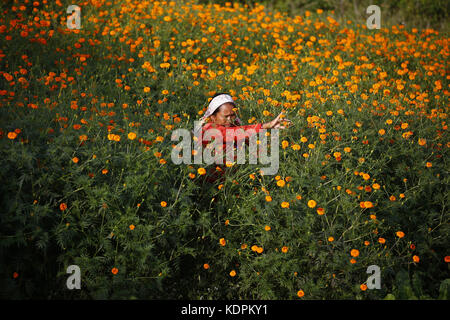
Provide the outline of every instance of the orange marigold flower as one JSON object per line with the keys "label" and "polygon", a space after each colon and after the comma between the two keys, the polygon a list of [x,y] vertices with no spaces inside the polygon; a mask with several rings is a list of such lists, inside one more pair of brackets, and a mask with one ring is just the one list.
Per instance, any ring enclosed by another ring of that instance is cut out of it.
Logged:
{"label": "orange marigold flower", "polygon": [[432,163],[430,162],[426,162],[426,167],[428,168],[432,167]]}
{"label": "orange marigold flower", "polygon": [[300,298],[304,296],[305,294],[303,290],[299,290],[297,293],[297,296]]}
{"label": "orange marigold flower", "polygon": [[137,137],[136,133],[132,132],[131,131],[128,135],[128,139],[133,140]]}
{"label": "orange marigold flower", "polygon": [[265,199],[267,202],[271,202],[272,201],[272,197],[268,195],[265,197]]}
{"label": "orange marigold flower", "polygon": [[309,200],[307,204],[309,206],[307,207],[313,208],[315,207],[317,203],[316,202],[315,200]]}
{"label": "orange marigold flower", "polygon": [[401,231],[397,231],[396,234],[399,238],[403,238],[405,235],[405,233]]}
{"label": "orange marigold flower", "polygon": [[372,208],[373,206],[372,202],[368,201],[365,201],[364,203],[364,207],[367,208]]}
{"label": "orange marigold flower", "polygon": [[111,269],[111,271],[115,276],[118,272],[118,269],[114,267],[114,268]]}
{"label": "orange marigold flower", "polygon": [[381,244],[383,244],[387,241],[385,239],[380,237],[378,240],[378,242]]}
{"label": "orange marigold flower", "polygon": [[450,262],[450,256],[445,256],[444,260],[447,264],[448,263]]}
{"label": "orange marigold flower", "polygon": [[270,231],[271,229],[271,227],[267,225],[265,227],[265,231]]}
{"label": "orange marigold flower", "polygon": [[319,207],[318,209],[317,207],[317,214],[320,215],[324,215],[325,211],[323,208]]}
{"label": "orange marigold flower", "polygon": [[285,253],[287,253],[289,248],[287,246],[283,246],[282,248],[282,252]]}
{"label": "orange marigold flower", "polygon": [[417,263],[420,261],[420,258],[416,255],[413,256],[413,261]]}
{"label": "orange marigold flower", "polygon": [[14,132],[9,132],[7,136],[8,138],[12,140],[16,138],[17,136],[18,135]]}
{"label": "orange marigold flower", "polygon": [[204,168],[200,168],[196,171],[198,171],[198,174],[202,175],[206,174],[206,170]]}
{"label": "orange marigold flower", "polygon": [[206,270],[210,268],[209,264],[205,263],[203,266],[204,269]]}
{"label": "orange marigold flower", "polygon": [[166,207],[167,206],[167,202],[163,201],[162,200],[160,204],[162,207]]}
{"label": "orange marigold flower", "polygon": [[135,227],[132,223],[129,227],[130,230],[134,230],[135,228]]}
{"label": "orange marigold flower", "polygon": [[79,158],[75,157],[73,159],[72,157],[72,161],[75,163],[78,163],[79,162]]}
{"label": "orange marigold flower", "polygon": [[59,207],[61,211],[63,211],[67,209],[67,204],[65,203],[61,203]]}
{"label": "orange marigold flower", "polygon": [[226,244],[226,240],[223,238],[222,237],[219,241],[219,242],[221,246],[225,246]]}
{"label": "orange marigold flower", "polygon": [[355,249],[352,249],[351,251],[351,255],[352,257],[356,257],[359,256],[359,250]]}
{"label": "orange marigold flower", "polygon": [[228,274],[232,277],[236,276],[236,272],[237,271],[233,270]]}
{"label": "orange marigold flower", "polygon": [[424,146],[426,143],[426,139],[422,138],[420,138],[418,139],[418,143],[420,146]]}
{"label": "orange marigold flower", "polygon": [[284,208],[289,208],[289,202],[285,202],[285,201],[281,203],[281,207]]}
{"label": "orange marigold flower", "polygon": [[334,240],[334,237],[330,236],[329,238],[328,236],[328,241],[331,242],[335,241]]}
{"label": "orange marigold flower", "polygon": [[366,284],[362,284],[361,283],[360,288],[362,291],[366,291],[367,289],[367,285]]}

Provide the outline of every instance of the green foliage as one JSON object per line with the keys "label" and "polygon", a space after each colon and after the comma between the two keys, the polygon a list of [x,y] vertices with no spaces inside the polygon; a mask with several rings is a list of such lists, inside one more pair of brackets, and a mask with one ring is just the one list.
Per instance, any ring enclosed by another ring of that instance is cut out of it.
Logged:
{"label": "green foliage", "polygon": [[[449,81],[444,69],[449,47],[437,33],[426,31],[412,34],[400,29],[375,35],[366,30],[330,23],[325,16],[313,13],[310,19],[319,22],[316,29],[300,23],[292,24],[293,34],[283,25],[251,31],[256,23],[243,21],[240,11],[207,9],[189,3],[186,17],[179,6],[168,6],[181,16],[154,7],[152,2],[138,14],[119,1],[94,1],[83,9],[83,30],[77,33],[64,30],[66,1],[60,6],[51,0],[34,11],[30,2],[3,2],[1,24],[9,26],[1,32],[0,183],[0,298],[9,299],[297,299],[301,289],[307,299],[449,299],[448,263],[449,223],[448,131],[446,127]],[[233,90],[240,105],[241,119],[265,122],[264,110],[275,116],[283,105],[295,126],[279,133],[288,146],[280,149],[280,166],[277,177],[260,175],[260,165],[237,165],[227,169],[224,181],[210,183],[196,171],[201,165],[175,165],[170,158],[172,150],[171,130],[191,127],[213,92]],[[360,290],[367,280],[367,266],[381,267],[381,290]],[[67,290],[67,266],[80,266],[82,290]],[[336,1],[297,2],[298,8],[336,10]],[[442,2],[423,2],[429,16],[441,19]],[[44,45],[35,29],[28,38],[20,33],[29,25],[46,33]],[[50,27],[33,25],[34,16],[50,20]],[[414,81],[401,72],[404,60],[415,75]],[[217,20],[201,27],[207,10]],[[419,55],[402,55],[405,43]],[[250,76],[245,68],[253,63],[261,66]],[[417,13],[417,7],[397,4],[406,12]],[[25,68],[28,85],[19,82],[21,69]],[[13,140],[6,135],[18,128],[22,131]],[[230,78],[239,67],[244,79]],[[155,73],[142,68],[146,61],[155,68]],[[279,6],[292,7],[292,1],[279,1]],[[199,39],[191,49],[182,44]],[[7,82],[5,72],[14,77],[14,84]],[[390,45],[378,51],[385,37]],[[170,68],[160,67],[166,60],[171,62]],[[318,202],[315,207],[308,206],[309,199]],[[424,146],[418,144],[418,138],[427,139]],[[172,23],[165,23],[164,17],[171,15]],[[219,61],[223,56],[230,60],[224,65]],[[406,89],[395,89],[402,80]],[[215,24],[216,32],[204,31]],[[283,186],[276,185],[280,179],[287,183]],[[444,90],[435,88],[440,80]],[[286,91],[300,96],[292,99]],[[240,23],[219,24],[222,20]],[[116,142],[110,134],[121,136]],[[389,74],[383,83],[382,72]],[[138,138],[127,137],[132,131]],[[48,17],[42,11],[54,12]]]}

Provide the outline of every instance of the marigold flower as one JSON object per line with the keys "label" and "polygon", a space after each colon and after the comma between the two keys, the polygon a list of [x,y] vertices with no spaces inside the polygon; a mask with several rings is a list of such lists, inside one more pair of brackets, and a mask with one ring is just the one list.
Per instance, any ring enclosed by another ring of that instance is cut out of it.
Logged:
{"label": "marigold flower", "polygon": [[281,250],[283,253],[287,253],[289,248],[287,246],[283,246]]}
{"label": "marigold flower", "polygon": [[400,231],[397,231],[396,234],[399,238],[403,238],[405,236],[404,232]]}
{"label": "marigold flower", "polygon": [[265,231],[270,231],[271,229],[271,227],[267,225],[265,227]]}
{"label": "marigold flower", "polygon": [[299,290],[297,293],[297,296],[300,298],[304,296],[305,294],[303,290]]}
{"label": "marigold flower", "polygon": [[72,157],[72,161],[75,163],[78,163],[79,162],[79,158],[75,157],[73,159]]}
{"label": "marigold flower", "polygon": [[111,269],[111,271],[115,276],[118,272],[118,269],[114,267],[114,268]]}
{"label": "marigold flower", "polygon": [[206,170],[204,168],[200,168],[197,170],[198,174],[203,175],[207,174],[206,173]]}
{"label": "marigold flower", "polygon": [[447,264],[448,263],[450,262],[450,256],[445,256],[444,260]]}
{"label": "marigold flower", "polygon": [[367,285],[366,284],[362,284],[361,283],[360,288],[362,291],[366,291],[367,289]]}
{"label": "marigold flower", "polygon": [[237,271],[233,270],[228,274],[232,277],[236,276],[236,272]]}
{"label": "marigold flower", "polygon": [[277,183],[277,185],[280,187],[284,187],[285,185],[285,181],[281,179],[282,180],[278,180]]}
{"label": "marigold flower", "polygon": [[320,215],[324,215],[325,211],[323,208],[319,207],[318,209],[317,207],[317,214]]}
{"label": "marigold flower", "polygon": [[167,206],[167,202],[163,201],[162,200],[160,204],[162,207],[166,207]]}
{"label": "marigold flower", "polygon": [[359,250],[355,249],[352,249],[351,252],[350,251],[352,257],[356,257],[359,256]]}
{"label": "marigold flower", "polygon": [[65,203],[61,203],[59,207],[61,211],[65,211],[67,208],[67,204]]}
{"label": "marigold flower", "polygon": [[135,227],[132,223],[129,227],[130,230],[134,230],[135,228]]}
{"label": "marigold flower", "polygon": [[267,202],[271,202],[272,201],[272,197],[268,195],[265,197],[265,199]]}
{"label": "marigold flower", "polygon": [[132,132],[131,131],[128,135],[128,139],[133,140],[137,137],[136,133]]}
{"label": "marigold flower", "polygon": [[314,208],[316,205],[317,204],[315,200],[309,200],[307,204],[309,208]]}
{"label": "marigold flower", "polygon": [[416,255],[413,256],[413,261],[417,263],[420,261],[420,258]]}
{"label": "marigold flower", "polygon": [[209,264],[205,263],[203,266],[204,269],[206,270],[210,268]]}
{"label": "marigold flower", "polygon": [[222,237],[219,241],[219,242],[221,246],[225,246],[226,244],[226,240],[223,238]]}
{"label": "marigold flower", "polygon": [[289,208],[289,202],[285,202],[285,201],[281,203],[281,207],[284,208]]}
{"label": "marigold flower", "polygon": [[381,244],[383,244],[387,241],[385,239],[380,237],[378,240],[378,242]]}

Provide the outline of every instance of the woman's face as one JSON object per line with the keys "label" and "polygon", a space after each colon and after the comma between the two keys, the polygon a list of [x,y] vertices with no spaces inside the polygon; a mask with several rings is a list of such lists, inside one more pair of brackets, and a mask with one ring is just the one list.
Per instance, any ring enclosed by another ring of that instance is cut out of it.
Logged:
{"label": "woman's face", "polygon": [[234,126],[235,124],[236,115],[233,109],[236,107],[232,104],[230,103],[226,103],[222,105],[221,106],[217,112],[213,115],[211,115],[212,122],[218,125],[227,126]]}

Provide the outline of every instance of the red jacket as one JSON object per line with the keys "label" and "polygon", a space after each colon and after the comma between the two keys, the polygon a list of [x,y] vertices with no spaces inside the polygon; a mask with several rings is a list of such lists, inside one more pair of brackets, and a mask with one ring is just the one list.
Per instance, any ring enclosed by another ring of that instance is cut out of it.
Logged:
{"label": "red jacket", "polygon": [[[235,135],[234,138],[234,146],[236,149],[237,143],[242,143],[244,140],[248,145],[248,137],[245,133],[246,130],[253,129],[257,134],[262,128],[262,124],[247,125],[241,126],[226,127],[221,125],[217,125],[212,123],[206,123],[202,128],[202,145],[204,149],[211,142],[204,139],[205,135],[205,131],[209,129],[216,129],[220,131],[222,135],[223,143],[222,147],[223,153],[223,161],[221,165],[214,163],[210,168],[210,170],[207,176],[207,181],[213,183],[218,180],[223,180],[226,168],[225,164],[226,156],[226,145],[229,139],[226,134],[227,130],[232,130]],[[237,153],[235,150],[234,155],[234,161],[236,161]],[[240,129],[244,131],[236,134],[235,132]],[[216,167],[219,167],[220,170],[217,170]]]}

